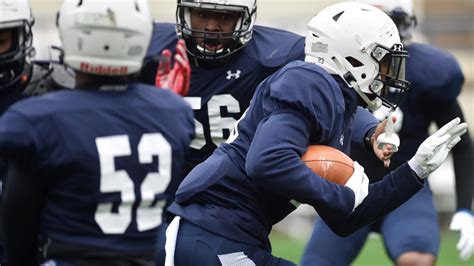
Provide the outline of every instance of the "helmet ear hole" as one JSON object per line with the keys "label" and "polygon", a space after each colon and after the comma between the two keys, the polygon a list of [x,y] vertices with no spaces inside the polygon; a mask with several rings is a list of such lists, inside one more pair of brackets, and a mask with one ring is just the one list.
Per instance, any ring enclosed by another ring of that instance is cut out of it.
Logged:
{"label": "helmet ear hole", "polygon": [[350,56],[349,56],[345,58],[352,66],[353,67],[355,68],[363,66],[364,64],[355,58]]}
{"label": "helmet ear hole", "polygon": [[362,79],[365,79],[366,78],[366,74],[364,73],[362,73],[361,76]]}

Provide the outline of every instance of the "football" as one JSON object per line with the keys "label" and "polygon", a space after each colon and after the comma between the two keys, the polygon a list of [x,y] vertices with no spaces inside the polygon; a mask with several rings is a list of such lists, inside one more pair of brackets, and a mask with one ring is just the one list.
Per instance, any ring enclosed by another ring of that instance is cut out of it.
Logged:
{"label": "football", "polygon": [[329,181],[334,182],[338,184],[344,185],[347,181],[352,175],[354,171],[353,160],[345,154],[339,150],[335,148],[329,146],[321,145],[312,145],[308,147],[306,152],[302,155],[301,159],[305,162],[306,166],[310,168],[314,173]]}

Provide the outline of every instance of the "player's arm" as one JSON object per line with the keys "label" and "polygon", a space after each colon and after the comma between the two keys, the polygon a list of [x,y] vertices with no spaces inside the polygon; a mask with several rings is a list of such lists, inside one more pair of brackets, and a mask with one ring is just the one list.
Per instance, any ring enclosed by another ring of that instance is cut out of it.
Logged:
{"label": "player's arm", "polygon": [[[382,180],[369,185],[369,190],[368,195],[362,203],[354,211],[349,217],[335,217],[328,215],[324,216],[318,211],[322,218],[335,233],[341,236],[347,236],[361,228],[380,219],[385,215],[392,211],[405,202],[423,187],[424,182],[418,178],[414,172],[410,168],[406,162],[395,170],[384,176]],[[334,220],[339,218],[339,221]]]}
{"label": "player's arm", "polygon": [[311,123],[299,113],[291,110],[282,110],[271,115],[259,124],[248,152],[246,160],[246,171],[256,182],[277,193],[301,203],[306,203],[316,207],[318,211],[326,210],[327,215],[335,217],[348,216],[354,209],[354,194],[350,188],[332,183],[314,174],[303,162],[300,158],[309,145],[309,137],[311,130]]}
{"label": "player's arm", "polygon": [[39,161],[36,155],[37,151],[42,148],[37,141],[39,139],[36,128],[32,126],[32,120],[27,119],[20,110],[22,105],[29,100],[25,100],[14,105],[4,114],[0,120],[0,157],[7,163],[8,167],[7,175],[5,181],[4,191],[2,204],[3,212],[4,239],[7,257],[10,265],[36,265],[35,261],[36,257],[40,212],[43,200],[40,191],[41,184],[38,177],[33,175],[34,167]]}
{"label": "player's arm", "polygon": [[[457,204],[457,208],[451,220],[450,229],[456,231],[460,231],[460,238],[455,247],[459,250],[460,259],[468,260],[474,252],[474,218],[471,206],[474,193],[474,167],[471,165],[474,160],[474,149],[469,131],[461,137],[460,142],[452,149],[452,153],[455,176],[455,184]],[[459,117],[464,121],[463,113],[457,100],[453,100],[445,103],[439,103],[432,114],[435,121],[438,127],[453,117]]]}
{"label": "player's arm", "polygon": [[354,118],[352,130],[352,135],[351,140],[354,142],[366,147],[368,151],[372,151],[372,144],[371,139],[379,123],[379,121],[367,110],[361,107],[358,107]]}
{"label": "player's arm", "polygon": [[461,137],[467,130],[467,123],[460,123],[460,119],[456,118],[449,122],[425,140],[419,147],[415,155],[407,162],[388,174],[380,181],[370,185],[368,195],[362,204],[346,219],[342,227],[331,226],[330,221],[325,220],[333,231],[343,236],[347,236],[362,227],[380,218],[406,201],[421,188],[426,178],[441,165],[452,148],[460,141]]}
{"label": "player's arm", "polygon": [[[463,209],[471,211],[472,200],[474,195],[474,168],[472,164],[474,160],[474,151],[470,134],[468,132],[461,137],[461,140],[452,150],[456,182],[457,210]],[[439,128],[454,117],[460,117],[462,122],[465,121],[463,113],[457,100],[440,105],[433,109],[434,113],[433,118]]]}
{"label": "player's arm", "polygon": [[43,201],[43,196],[39,189],[41,186],[35,182],[35,177],[31,171],[30,165],[21,164],[16,161],[10,161],[8,168],[8,172],[5,191],[2,203],[3,212],[4,238],[7,257],[10,265],[37,265],[36,261],[38,248],[38,237],[40,222],[40,212]]}

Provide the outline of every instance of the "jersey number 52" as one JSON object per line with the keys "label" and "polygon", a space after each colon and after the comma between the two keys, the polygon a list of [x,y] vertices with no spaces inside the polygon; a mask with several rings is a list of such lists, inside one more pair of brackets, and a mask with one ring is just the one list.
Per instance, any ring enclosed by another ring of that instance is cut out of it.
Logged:
{"label": "jersey number 52", "polygon": [[[96,138],[96,144],[100,161],[100,191],[103,193],[120,192],[121,196],[121,202],[116,213],[112,211],[113,203],[102,203],[98,204],[95,214],[95,220],[101,229],[106,234],[123,234],[132,222],[132,208],[137,197],[134,192],[134,182],[125,170],[116,170],[115,165],[115,157],[130,156],[131,152],[129,137],[126,135],[118,135]],[[153,156],[158,156],[159,162],[159,166],[156,172],[149,172],[143,181],[140,186],[141,202],[136,211],[136,220],[138,231],[143,231],[155,228],[161,224],[163,207],[165,204],[165,200],[155,202],[155,195],[164,193],[171,180],[171,147],[168,141],[159,133],[151,133],[142,135],[137,148],[139,162],[142,164],[148,164],[153,162]]]}

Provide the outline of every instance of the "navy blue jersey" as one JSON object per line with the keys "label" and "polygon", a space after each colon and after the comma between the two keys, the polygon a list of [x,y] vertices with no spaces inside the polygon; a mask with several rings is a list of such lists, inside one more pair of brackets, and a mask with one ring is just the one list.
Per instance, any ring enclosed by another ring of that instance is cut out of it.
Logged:
{"label": "navy blue jersey", "polygon": [[[58,83],[52,82],[58,79],[54,77],[61,76],[64,81],[67,76],[59,75],[57,70],[61,70],[66,68],[59,67],[59,64],[55,64],[48,62],[34,62],[31,66],[27,80],[17,84],[16,86],[6,90],[0,91],[0,118],[8,108],[15,103],[30,96],[43,94],[49,91],[57,89]],[[7,173],[7,165],[5,160],[0,160],[0,201],[2,200],[5,181]],[[0,264],[5,263],[3,260],[3,227],[0,223]],[[3,214],[1,209],[0,212],[0,219],[2,219]],[[74,79],[66,79],[69,81]]]}
{"label": "navy blue jersey", "polygon": [[27,99],[11,107],[5,114],[0,123],[0,149],[14,158],[25,158],[33,168],[35,177],[47,186],[47,194],[41,214],[41,233],[43,237],[65,243],[126,253],[153,252],[156,238],[156,229],[160,225],[164,202],[167,198],[167,191],[176,189],[175,177],[181,177],[186,151],[194,132],[192,110],[180,97],[169,91],[136,83],[121,91],[93,90],[65,90]]}
{"label": "navy blue jersey", "polygon": [[[64,84],[71,84],[75,79],[69,75],[64,75],[66,69],[64,66],[57,63],[47,62],[34,62],[32,65],[29,78],[26,85],[18,84],[18,87],[3,91],[0,92],[0,117],[12,105],[17,102],[30,96],[35,96],[43,94],[49,91],[57,90],[62,88]],[[0,160],[0,201],[2,197],[3,182],[6,175],[7,170],[4,162]]]}
{"label": "navy blue jersey", "polygon": [[[289,62],[304,59],[304,37],[282,30],[259,26],[255,26],[252,39],[241,51],[226,62],[213,68],[208,68],[192,66],[191,85],[190,90],[186,99],[194,110],[196,130],[196,136],[191,145],[191,155],[187,165],[188,171],[211,155],[215,148],[227,139],[234,124],[248,107],[251,98],[258,84],[269,75]],[[160,54],[163,49],[174,51],[177,40],[174,24],[155,23],[154,32],[147,58],[150,59]],[[150,62],[144,68],[142,80],[150,84],[154,84],[157,66],[156,62]]]}
{"label": "navy blue jersey", "polygon": [[[294,61],[276,72],[259,85],[248,109],[237,124],[227,143],[220,146],[208,160],[194,168],[180,186],[176,194],[176,202],[168,209],[173,213],[207,230],[234,240],[263,247],[269,249],[267,236],[272,226],[293,211],[297,202],[310,204],[316,208],[319,214],[333,225],[340,223],[349,232],[371,217],[381,209],[394,207],[385,200],[368,208],[361,208],[353,214],[354,193],[348,188],[325,180],[313,173],[300,158],[310,144],[319,144],[328,145],[348,153],[351,136],[351,127],[356,110],[356,92],[347,86],[338,78],[330,75],[318,66],[300,61]],[[402,170],[405,177],[393,182],[411,183],[411,187],[398,195],[401,199],[421,187],[410,172],[409,167],[405,166]],[[387,186],[378,186],[370,197],[380,199],[392,190],[404,185],[391,183]],[[348,223],[347,218],[353,215],[363,216]]]}
{"label": "navy blue jersey", "polygon": [[[27,97],[21,93],[20,90],[9,90],[5,91],[0,91],[0,118],[6,110],[12,105],[18,101],[23,99]],[[3,196],[3,193],[4,181],[6,177],[7,173],[7,168],[6,163],[4,160],[0,160],[0,201]],[[0,242],[1,244],[2,234],[0,234]],[[0,218],[2,214],[0,207]],[[2,228],[0,224],[0,231],[1,229]],[[0,256],[1,258],[1,253]]]}

